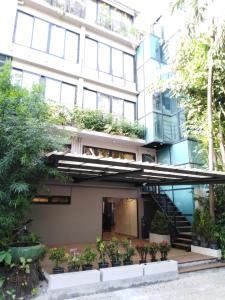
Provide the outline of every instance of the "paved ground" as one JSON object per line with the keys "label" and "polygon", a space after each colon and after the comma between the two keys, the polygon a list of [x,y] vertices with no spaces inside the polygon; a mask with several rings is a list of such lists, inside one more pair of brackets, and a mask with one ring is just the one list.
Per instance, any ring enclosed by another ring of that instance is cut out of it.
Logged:
{"label": "paved ground", "polygon": [[225,268],[221,269],[180,275],[178,280],[162,283],[154,284],[138,288],[134,288],[111,292],[110,293],[98,294],[90,296],[86,296],[75,298],[73,299],[78,300],[175,300],[196,300],[194,299],[203,300],[225,300]]}

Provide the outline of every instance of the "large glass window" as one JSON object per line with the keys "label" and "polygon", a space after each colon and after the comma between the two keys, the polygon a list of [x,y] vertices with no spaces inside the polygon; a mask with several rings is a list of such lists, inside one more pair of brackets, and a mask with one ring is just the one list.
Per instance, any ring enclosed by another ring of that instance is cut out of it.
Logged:
{"label": "large glass window", "polygon": [[110,97],[108,95],[100,94],[98,100],[98,109],[102,111],[104,113],[110,113]]}
{"label": "large glass window", "polygon": [[96,0],[86,0],[86,11],[85,18],[90,21],[96,21],[97,17],[97,5]]}
{"label": "large glass window", "polygon": [[117,10],[119,9],[113,8],[111,9],[112,21],[112,30],[118,32],[120,31],[121,27],[121,22],[122,16],[121,11]]}
{"label": "large glass window", "polygon": [[162,112],[162,107],[161,98],[161,94],[159,93],[154,93],[153,96],[153,107],[154,111],[161,112]]}
{"label": "large glass window", "polygon": [[65,106],[72,109],[75,106],[76,90],[75,86],[69,84],[63,83],[62,82],[61,93],[61,105]]}
{"label": "large glass window", "polygon": [[51,28],[51,32],[50,45],[49,52],[54,55],[61,57],[63,57],[64,49],[65,33],[65,29],[62,28],[55,25],[54,24]]}
{"label": "large glass window", "polygon": [[138,99],[138,119],[142,118],[145,114],[145,97],[144,92],[143,92],[139,94]]}
{"label": "large glass window", "polygon": [[72,32],[68,31],[66,31],[65,44],[65,56],[64,54],[65,59],[75,62],[79,61],[78,60],[78,35]]}
{"label": "large glass window", "polygon": [[89,39],[86,39],[85,44],[85,65],[88,67],[95,69],[97,69],[97,42],[93,40]]}
{"label": "large glass window", "polygon": [[123,77],[123,55],[122,51],[118,50],[113,48],[112,51],[112,71],[113,75],[121,78]]}
{"label": "large glass window", "polygon": [[133,122],[135,118],[135,104],[131,102],[125,101],[124,102],[124,118],[131,122]]}
{"label": "large glass window", "polygon": [[112,28],[111,27],[111,23],[110,6],[107,4],[102,2],[98,2],[98,23],[108,29]]}
{"label": "large glass window", "polygon": [[34,84],[39,84],[40,82],[40,76],[36,74],[25,72],[23,72],[22,86],[25,88],[28,88],[26,89],[31,90]]}
{"label": "large glass window", "polygon": [[104,44],[100,43],[99,42],[98,55],[99,59],[98,60],[98,64],[99,70],[103,72],[110,73],[111,66],[110,65],[110,47]]}
{"label": "large glass window", "polygon": [[133,56],[128,54],[124,54],[124,76],[126,80],[131,81],[133,82],[134,80],[134,61]]}
{"label": "large glass window", "polygon": [[50,101],[51,102],[59,104],[60,102],[61,83],[62,82],[55,80],[47,78],[46,77],[45,85],[45,96],[46,100]]}
{"label": "large glass window", "polygon": [[30,47],[31,43],[33,27],[33,17],[29,15],[19,12],[18,11],[16,28],[15,37],[15,42],[22,45],[29,47]]}
{"label": "large glass window", "polygon": [[106,158],[108,157],[117,158],[131,160],[136,160],[136,156],[135,153],[126,152],[122,151],[107,149],[100,148],[89,146],[83,146],[83,153],[88,155],[101,157]]}
{"label": "large glass window", "polygon": [[86,90],[84,90],[83,105],[83,109],[90,109],[94,110],[96,109],[97,99],[97,93],[93,91],[89,90],[84,89]]}
{"label": "large glass window", "polygon": [[123,100],[119,98],[113,98],[112,101],[112,113],[115,117],[122,118],[123,116]]}
{"label": "large glass window", "polygon": [[32,43],[32,47],[38,50],[45,51],[46,53],[47,49],[48,40],[49,30],[49,23],[46,22],[42,20],[35,18],[34,23],[33,34]]}
{"label": "large glass window", "polygon": [[171,114],[171,100],[169,96],[169,94],[170,93],[166,92],[162,94],[162,101],[163,113]]}

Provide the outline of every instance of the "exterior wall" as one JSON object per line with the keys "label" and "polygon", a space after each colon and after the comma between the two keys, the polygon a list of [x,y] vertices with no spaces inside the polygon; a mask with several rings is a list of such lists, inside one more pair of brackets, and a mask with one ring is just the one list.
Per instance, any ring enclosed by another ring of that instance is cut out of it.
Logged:
{"label": "exterior wall", "polygon": [[137,188],[117,186],[105,186],[100,187],[96,186],[76,186],[48,185],[47,189],[40,191],[40,195],[49,191],[52,195],[58,195],[71,196],[71,205],[64,205],[34,204],[32,208],[31,217],[33,220],[32,230],[40,236],[43,242],[49,245],[58,244],[87,243],[95,241],[97,236],[101,236],[102,232],[102,197],[127,198],[138,198],[138,193]]}

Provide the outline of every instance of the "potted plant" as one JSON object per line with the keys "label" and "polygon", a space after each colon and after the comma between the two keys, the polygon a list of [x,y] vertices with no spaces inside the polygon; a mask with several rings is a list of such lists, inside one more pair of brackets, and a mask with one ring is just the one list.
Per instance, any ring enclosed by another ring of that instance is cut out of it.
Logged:
{"label": "potted plant", "polygon": [[200,209],[196,208],[193,216],[192,227],[192,244],[196,246],[199,246],[200,242],[200,238],[199,229],[200,219],[201,213]]}
{"label": "potted plant", "polygon": [[168,221],[165,216],[161,211],[157,210],[155,214],[151,224],[150,235],[150,241],[153,242],[159,243],[163,241],[163,240],[167,240],[169,244],[170,242],[170,237],[169,230]]}
{"label": "potted plant", "polygon": [[132,258],[135,254],[135,250],[131,245],[131,241],[129,241],[126,239],[125,239],[122,244],[125,251],[125,253],[123,253],[123,264],[125,265],[129,265],[133,264]]}
{"label": "potted plant", "polygon": [[88,270],[92,270],[93,266],[92,264],[94,261],[97,255],[96,254],[94,250],[89,246],[85,248],[81,258],[82,264],[82,270],[84,271]]}
{"label": "potted plant", "polygon": [[151,242],[148,247],[148,251],[151,257],[151,262],[155,262],[157,261],[156,256],[157,253],[159,249],[159,245],[157,243],[153,242]]}
{"label": "potted plant", "polygon": [[59,265],[64,262],[66,258],[66,253],[64,248],[52,248],[49,250],[50,254],[49,258],[52,262],[53,260],[54,266],[52,270],[53,270],[53,274],[64,273],[64,268]]}
{"label": "potted plant", "polygon": [[140,263],[145,263],[147,262],[148,246],[148,245],[141,243],[137,245],[136,244],[136,249],[138,253],[140,258],[139,263],[142,264]]}
{"label": "potted plant", "polygon": [[107,252],[106,244],[101,238],[97,237],[96,242],[96,247],[99,254],[99,264],[98,262],[99,268],[107,268],[108,266],[108,262],[106,262],[106,258]]}
{"label": "potted plant", "polygon": [[121,254],[119,250],[119,242],[117,238],[116,237],[112,237],[111,241],[108,243],[107,248],[107,252],[111,262],[112,267],[119,266],[121,265]]}
{"label": "potted plant", "polygon": [[160,260],[163,261],[167,260],[168,253],[170,250],[170,246],[167,241],[162,241],[159,245],[159,250],[161,254],[161,256]]}
{"label": "potted plant", "polygon": [[70,249],[70,255],[69,253],[67,257],[68,267],[68,272],[75,272],[79,271],[79,270],[81,263],[81,258],[80,254],[77,249],[77,248],[73,249]]}

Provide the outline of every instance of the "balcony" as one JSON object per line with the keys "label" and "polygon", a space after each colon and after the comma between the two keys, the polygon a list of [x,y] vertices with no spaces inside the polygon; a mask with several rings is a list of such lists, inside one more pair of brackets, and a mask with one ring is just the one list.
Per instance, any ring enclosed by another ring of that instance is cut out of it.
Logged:
{"label": "balcony", "polygon": [[86,1],[86,5],[84,0],[44,0],[52,6],[58,8],[63,11],[81,18],[85,19],[103,27],[109,30],[119,34],[125,37],[132,38],[137,38],[138,34],[139,34],[136,29],[132,24],[133,20],[132,16],[115,8],[114,8],[107,4],[99,1],[92,0]]}

